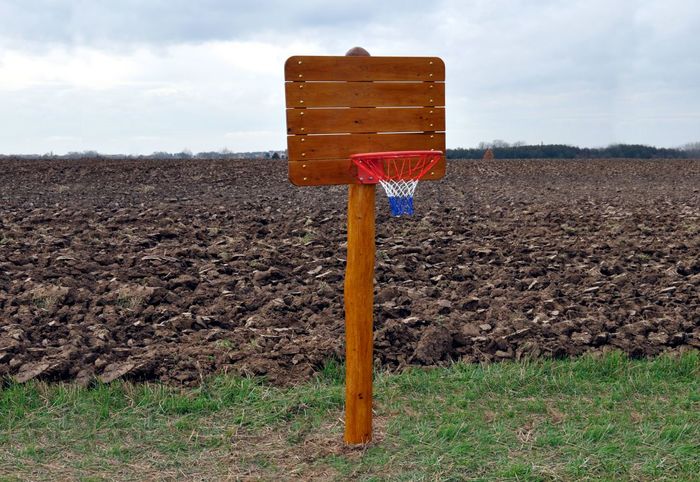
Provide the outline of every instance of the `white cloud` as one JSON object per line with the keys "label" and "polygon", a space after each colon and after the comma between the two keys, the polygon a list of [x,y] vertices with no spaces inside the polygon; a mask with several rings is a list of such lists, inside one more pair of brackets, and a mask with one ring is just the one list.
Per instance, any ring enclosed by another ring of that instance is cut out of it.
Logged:
{"label": "white cloud", "polygon": [[40,86],[54,86],[58,88],[70,87],[96,89],[108,89],[124,83],[139,70],[139,58],[134,55],[129,56],[115,55],[88,48],[67,49],[63,48],[55,48],[43,53],[28,53],[17,50],[6,50],[0,53],[0,90],[20,90]]}
{"label": "white cloud", "polygon": [[[243,150],[284,149],[283,76],[282,67],[286,58],[297,52],[313,50],[317,47],[297,43],[279,46],[257,42],[215,41],[196,44],[173,45],[163,48],[141,48],[128,52],[101,51],[89,48],[56,48],[46,52],[3,52],[0,63],[0,105],[16,116],[5,117],[7,124],[0,132],[1,145],[11,147],[10,152],[35,152],[95,149],[104,152],[149,152],[157,150],[179,150],[185,147],[195,150],[220,149],[228,141],[230,149]],[[74,144],[69,145],[68,136],[47,134],[51,129],[45,122],[54,118],[61,129],[81,133],[72,137]],[[257,134],[237,136],[231,145],[231,129]]]}
{"label": "white cloud", "polygon": [[258,2],[162,0],[111,2],[1,0],[0,12],[4,27],[0,34],[0,150],[7,152],[35,152],[92,149],[108,152],[149,152],[157,150],[276,149],[285,147],[283,83],[283,60],[294,54],[339,55],[354,45],[363,45],[374,55],[436,55],[444,58],[447,69],[448,146],[475,146],[480,140],[502,139],[602,145],[612,142],[642,142],[668,146],[698,139],[700,103],[700,64],[695,53],[700,40],[700,5],[688,0],[624,0],[612,3],[603,0],[541,1],[507,0],[437,1],[328,3],[317,0],[295,4],[279,0]]}

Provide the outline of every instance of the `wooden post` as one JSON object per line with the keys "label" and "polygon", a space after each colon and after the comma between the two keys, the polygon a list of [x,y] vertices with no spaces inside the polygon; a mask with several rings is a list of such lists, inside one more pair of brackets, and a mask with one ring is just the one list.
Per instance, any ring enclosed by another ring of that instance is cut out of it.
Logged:
{"label": "wooden post", "polygon": [[[344,439],[347,444],[361,444],[372,440],[372,387],[373,365],[373,288],[375,253],[375,185],[367,184],[350,184],[348,193],[347,254],[347,261],[344,291],[346,348],[345,430]],[[369,56],[368,51],[356,46],[345,54],[351,56]]]}

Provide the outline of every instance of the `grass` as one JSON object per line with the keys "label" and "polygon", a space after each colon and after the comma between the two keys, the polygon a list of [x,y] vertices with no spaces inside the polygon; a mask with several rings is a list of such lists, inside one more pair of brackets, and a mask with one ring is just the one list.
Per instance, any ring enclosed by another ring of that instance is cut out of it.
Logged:
{"label": "grass", "polygon": [[650,360],[631,360],[618,353],[567,360],[548,360],[487,365],[456,364],[447,368],[410,370],[401,374],[377,374],[375,388],[375,442],[361,448],[342,445],[343,367],[330,363],[314,382],[289,388],[270,387],[261,380],[220,376],[195,389],[174,389],[155,384],[112,383],[87,389],[68,384],[7,384],[0,394],[0,480],[122,479],[131,480],[175,478],[212,480],[230,478],[324,480],[698,480],[700,460],[700,355],[695,351],[676,357],[665,356]]}

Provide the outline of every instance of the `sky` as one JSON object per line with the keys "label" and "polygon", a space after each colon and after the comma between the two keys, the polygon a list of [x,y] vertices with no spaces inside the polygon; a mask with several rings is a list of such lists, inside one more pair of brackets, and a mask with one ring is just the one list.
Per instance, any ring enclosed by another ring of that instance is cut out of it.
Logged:
{"label": "sky", "polygon": [[700,5],[696,0],[456,0],[414,1],[228,0],[0,0],[0,153],[36,154],[91,150],[112,154],[148,154],[155,151],[257,151],[286,149],[283,77],[284,60],[293,55],[342,55],[352,46],[362,46],[375,56],[440,56],[446,63],[447,148],[470,147],[496,139],[534,144],[557,143],[594,147],[618,143],[638,143],[672,148],[700,140]]}

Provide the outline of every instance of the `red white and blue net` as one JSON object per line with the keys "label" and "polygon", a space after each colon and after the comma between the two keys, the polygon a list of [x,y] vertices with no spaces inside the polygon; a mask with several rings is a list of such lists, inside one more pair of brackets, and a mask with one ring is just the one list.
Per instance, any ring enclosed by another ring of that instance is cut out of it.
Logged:
{"label": "red white and blue net", "polygon": [[414,213],[413,198],[419,180],[434,168],[442,157],[442,151],[395,151],[358,154],[351,156],[351,160],[357,168],[357,177],[361,184],[380,184],[387,195],[393,216],[411,215]]}

